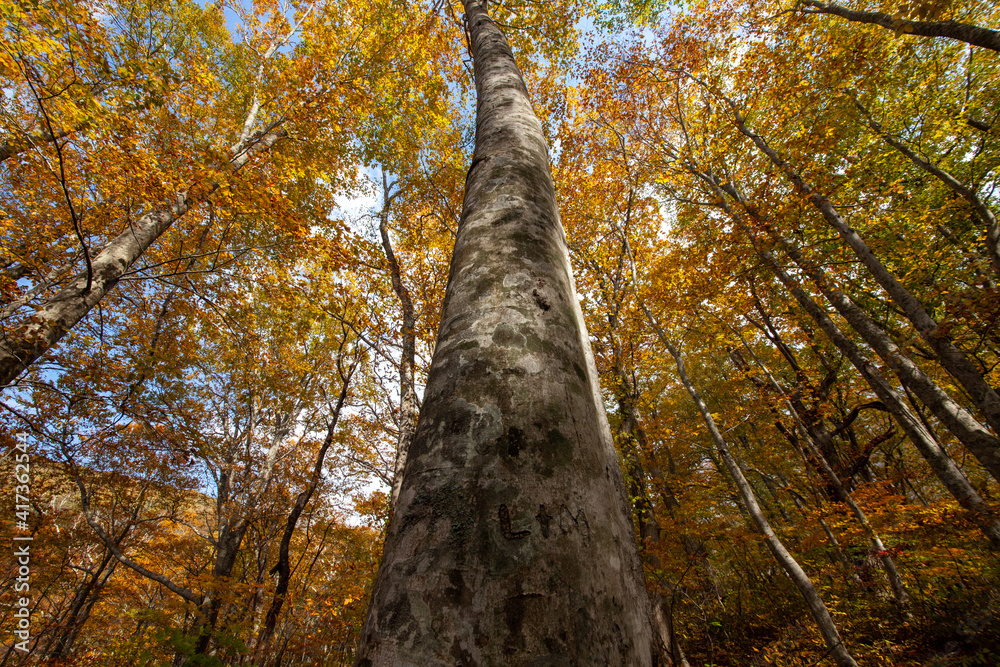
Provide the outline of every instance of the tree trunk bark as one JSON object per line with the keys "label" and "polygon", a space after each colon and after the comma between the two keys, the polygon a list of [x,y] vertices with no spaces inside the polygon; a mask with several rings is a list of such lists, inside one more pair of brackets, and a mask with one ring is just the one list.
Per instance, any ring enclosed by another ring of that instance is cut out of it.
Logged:
{"label": "tree trunk bark", "polygon": [[[197,203],[205,200],[221,186],[220,182],[208,178],[207,183],[201,183],[176,196],[174,200],[147,213],[106,245],[91,261],[92,271],[85,270],[74,278],[15,331],[3,332],[0,342],[0,389],[9,385],[23,373],[30,365],[55,344],[113,289],[124,274],[153,243],[178,219],[185,214]],[[275,125],[267,131],[238,145],[233,157],[223,166],[234,172],[247,163],[252,156],[270,148],[288,133]]]}
{"label": "tree trunk bark", "polygon": [[[727,195],[742,204],[742,200],[732,191],[723,189],[711,175],[698,172],[698,176],[710,183],[719,199],[719,205],[745,231],[759,258],[789,291],[807,314],[817,323],[831,341],[851,362],[903,429],[911,441],[928,463],[938,478],[961,505],[970,512],[972,520],[978,525],[995,549],[1000,549],[1000,523],[991,507],[983,500],[961,470],[919,420],[906,406],[897,393],[857,347],[799,285],[781,267],[770,252],[756,245],[752,232],[739,214],[733,210],[726,199]],[[745,208],[751,216],[756,216],[751,209]],[[766,221],[759,222],[766,226]]]}
{"label": "tree trunk bark", "polygon": [[417,403],[414,382],[416,324],[413,303],[409,291],[402,280],[402,272],[394,252],[389,234],[389,208],[394,195],[390,195],[388,182],[383,171],[383,209],[380,214],[380,234],[383,248],[389,267],[392,286],[400,303],[402,319],[402,347],[399,367],[400,383],[400,402],[397,445],[391,496],[391,503],[394,507],[398,496],[408,451],[415,432],[417,416]]}
{"label": "tree trunk bark", "polygon": [[478,0],[464,2],[474,62],[478,102],[475,155],[467,178],[465,200],[421,416],[411,447],[355,664],[362,667],[389,665],[652,665],[653,644],[648,602],[620,470],[597,381],[596,369],[569,265],[568,253],[558,214],[543,133],[506,40]]}
{"label": "tree trunk bark", "polygon": [[821,13],[833,15],[855,22],[877,25],[901,33],[932,37],[942,37],[967,43],[1000,52],[1000,32],[981,27],[952,20],[944,21],[915,21],[899,18],[880,12],[856,11],[836,4],[822,2],[818,0],[803,0],[802,5],[809,8],[806,13]]}
{"label": "tree trunk bark", "polygon": [[[788,179],[796,188],[840,235],[918,332],[934,351],[940,365],[963,386],[995,432],[1000,435],[1000,395],[985,380],[983,375],[955,345],[947,334],[930,315],[919,300],[910,293],[882,263],[856,231],[848,225],[828,198],[815,191],[791,166],[758,135],[747,127],[742,116],[731,101],[727,100],[731,106],[736,125],[740,132],[749,138]],[[1000,450],[993,455],[1000,467]]]}

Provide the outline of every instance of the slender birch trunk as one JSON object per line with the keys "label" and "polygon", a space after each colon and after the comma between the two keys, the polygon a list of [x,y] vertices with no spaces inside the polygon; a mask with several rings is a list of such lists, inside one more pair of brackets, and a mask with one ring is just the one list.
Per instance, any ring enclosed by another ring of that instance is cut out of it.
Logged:
{"label": "slender birch trunk", "polygon": [[465,1],[478,96],[476,142],[424,404],[411,447],[355,665],[521,665],[536,664],[651,665],[653,645],[648,603],[621,473],[597,382],[596,369],[576,294],[554,192],[543,133],[506,40],[478,0]]}

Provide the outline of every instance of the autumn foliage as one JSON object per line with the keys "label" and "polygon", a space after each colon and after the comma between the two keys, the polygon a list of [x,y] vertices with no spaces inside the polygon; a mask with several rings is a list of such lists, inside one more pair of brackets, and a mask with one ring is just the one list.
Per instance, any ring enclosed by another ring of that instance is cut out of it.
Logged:
{"label": "autumn foliage", "polygon": [[[8,373],[0,404],[2,535],[31,535],[31,652],[18,651],[7,612],[15,603],[13,561],[0,568],[0,665],[344,665],[352,663],[391,508],[397,449],[411,428],[404,394],[408,375],[419,404],[434,345],[472,145],[474,91],[460,2],[197,2],[186,0],[38,2],[0,0],[4,24],[0,60],[0,366]],[[1000,662],[1000,486],[1000,228],[997,223],[1000,114],[997,6],[990,2],[796,1],[596,2],[488,3],[514,50],[546,134],[575,277],[629,494],[665,665],[821,665],[830,653],[797,588],[772,555],[663,342],[671,340],[770,526],[815,586],[855,660],[862,665],[992,665]],[[19,527],[13,457],[17,434],[31,442],[30,510]]]}

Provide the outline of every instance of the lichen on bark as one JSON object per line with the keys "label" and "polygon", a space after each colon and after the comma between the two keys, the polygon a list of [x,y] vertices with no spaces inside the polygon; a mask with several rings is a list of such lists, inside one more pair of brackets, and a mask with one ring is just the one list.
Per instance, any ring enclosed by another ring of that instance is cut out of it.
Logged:
{"label": "lichen on bark", "polygon": [[597,376],[570,269],[542,131],[507,43],[478,0],[465,3],[474,59],[478,106],[475,156],[470,169],[436,347],[417,430],[410,448],[356,665],[651,665],[652,649],[649,608],[620,469],[597,384]]}

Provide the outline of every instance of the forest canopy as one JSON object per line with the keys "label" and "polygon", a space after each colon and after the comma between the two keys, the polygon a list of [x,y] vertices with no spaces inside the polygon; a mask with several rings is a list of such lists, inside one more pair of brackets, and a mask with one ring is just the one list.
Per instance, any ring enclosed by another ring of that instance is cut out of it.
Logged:
{"label": "forest canopy", "polygon": [[[1,523],[15,553],[0,570],[0,665],[346,665],[355,662],[387,535],[403,488],[411,443],[425,457],[431,360],[442,353],[442,310],[460,273],[477,174],[493,168],[482,156],[483,80],[474,80],[476,28],[465,15],[488,14],[511,48],[544,140],[575,293],[596,371],[646,591],[654,657],[660,665],[993,665],[1000,662],[1000,195],[1000,7],[984,0],[702,0],[672,3],[655,0],[427,0],[218,0],[0,0],[0,425]],[[551,505],[519,514],[513,502],[489,509],[508,542],[537,530],[597,536],[582,510]],[[524,288],[535,317],[573,311],[540,278]],[[541,354],[560,344],[508,330],[507,348]],[[553,466],[576,460],[558,431],[542,425]],[[535,445],[509,427],[497,441],[508,459]],[[506,225],[503,197],[488,204]]]}

